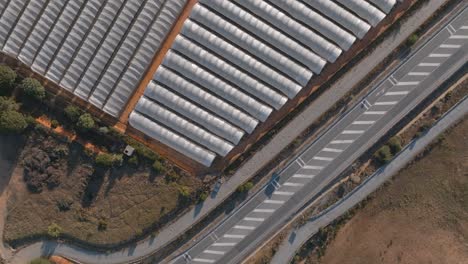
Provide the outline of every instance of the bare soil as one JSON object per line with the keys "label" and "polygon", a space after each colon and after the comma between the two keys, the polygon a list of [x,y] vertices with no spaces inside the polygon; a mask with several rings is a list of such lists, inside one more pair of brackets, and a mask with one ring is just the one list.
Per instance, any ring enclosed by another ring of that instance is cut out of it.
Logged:
{"label": "bare soil", "polygon": [[373,198],[346,223],[340,228],[335,237],[327,247],[324,256],[319,258],[316,254],[312,254],[301,263],[323,263],[327,264],[342,263],[352,264],[381,263],[439,263],[462,264],[468,263],[468,118],[457,126],[428,154],[395,176],[391,183],[376,193]]}
{"label": "bare soil", "polygon": [[[171,220],[183,210],[191,205],[190,200],[203,185],[200,179],[183,173],[178,174],[179,178],[168,181],[166,175],[157,175],[146,164],[135,168],[127,164],[113,169],[106,169],[93,166],[91,158],[87,157],[84,149],[79,143],[70,143],[40,131],[32,131],[23,148],[10,144],[2,146],[2,153],[13,152],[18,158],[16,164],[11,158],[2,163],[9,165],[10,170],[1,170],[9,178],[9,194],[7,206],[7,215],[3,237],[6,242],[15,247],[37,238],[47,236],[47,227],[54,222],[63,228],[63,238],[88,245],[108,246],[117,245],[130,240],[141,237],[150,232],[154,232],[164,224]],[[37,182],[45,182],[39,190],[28,188],[25,179],[31,175],[37,178]],[[179,192],[182,186],[191,196],[181,200]],[[68,154],[62,156],[53,154],[64,151],[65,148]]]}

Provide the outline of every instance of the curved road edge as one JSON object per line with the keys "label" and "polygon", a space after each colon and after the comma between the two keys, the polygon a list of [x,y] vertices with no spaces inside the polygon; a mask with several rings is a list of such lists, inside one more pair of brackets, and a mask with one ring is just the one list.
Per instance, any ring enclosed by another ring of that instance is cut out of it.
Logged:
{"label": "curved road edge", "polygon": [[[465,96],[458,104],[453,107],[442,117],[425,133],[420,137],[412,141],[389,163],[379,169],[354,190],[320,214],[310,219],[307,224],[298,229],[291,231],[286,238],[281,244],[271,263],[289,263],[295,255],[296,251],[300,249],[304,243],[312,237],[321,228],[326,226],[355,206],[376,190],[390,178],[401,170],[438,137],[442,133],[462,119],[468,114],[468,96]],[[294,237],[293,241],[291,241],[290,237]]]}

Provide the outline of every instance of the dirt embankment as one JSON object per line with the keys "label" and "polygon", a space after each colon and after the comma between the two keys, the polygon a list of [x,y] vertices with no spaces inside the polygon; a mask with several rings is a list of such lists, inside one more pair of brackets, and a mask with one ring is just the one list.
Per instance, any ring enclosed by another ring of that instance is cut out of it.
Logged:
{"label": "dirt embankment", "polygon": [[318,261],[315,256],[311,256],[302,263],[322,263],[326,264],[345,263],[349,264],[384,263],[392,264],[397,263],[439,263],[462,264],[468,263],[468,119],[466,119],[446,135],[444,140],[422,159],[414,163],[398,174],[390,184],[377,193],[372,200],[339,230],[334,240],[329,244],[323,257]]}

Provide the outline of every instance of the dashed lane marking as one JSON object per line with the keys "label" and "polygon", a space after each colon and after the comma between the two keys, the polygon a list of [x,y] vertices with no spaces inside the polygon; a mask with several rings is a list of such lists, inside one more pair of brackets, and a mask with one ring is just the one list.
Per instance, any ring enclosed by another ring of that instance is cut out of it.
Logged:
{"label": "dashed lane marking", "polygon": [[351,124],[358,125],[368,125],[373,124],[376,122],[374,121],[370,120],[372,121],[355,121]]}
{"label": "dashed lane marking", "polygon": [[373,105],[394,105],[398,103],[398,101],[387,101],[383,102],[377,102]]}
{"label": "dashed lane marking", "polygon": [[258,218],[250,217],[246,217],[242,219],[246,221],[262,222],[266,219],[262,218]]}
{"label": "dashed lane marking", "polygon": [[410,81],[408,82],[399,82],[395,85],[400,86],[406,86],[413,85],[417,85],[421,82],[417,81]]}
{"label": "dashed lane marking", "polygon": [[322,151],[327,152],[339,153],[343,152],[343,150],[334,148],[323,148]]}
{"label": "dashed lane marking", "polygon": [[208,259],[199,258],[195,258],[191,261],[195,262],[208,263],[214,263],[215,261],[216,260]]}
{"label": "dashed lane marking", "polygon": [[451,44],[442,44],[438,47],[443,48],[447,48],[449,49],[456,48],[454,49],[459,48],[461,47],[461,45]]}
{"label": "dashed lane marking", "polygon": [[310,169],[319,170],[323,169],[323,166],[315,166],[311,165],[307,165],[302,168],[306,169]]}
{"label": "dashed lane marking", "polygon": [[279,200],[274,200],[268,199],[264,201],[264,203],[269,204],[283,204],[286,202]]}
{"label": "dashed lane marking", "polygon": [[331,144],[349,144],[354,142],[354,140],[334,140],[329,143]]}
{"label": "dashed lane marking", "polygon": [[278,191],[274,191],[273,194],[276,195],[286,196],[290,196],[294,194],[294,192]]}
{"label": "dashed lane marking", "polygon": [[427,76],[431,73],[429,72],[411,72],[407,74],[410,76]]}
{"label": "dashed lane marking", "polygon": [[427,57],[438,58],[446,58],[451,56],[451,54],[434,53],[433,53],[432,53]]}
{"label": "dashed lane marking", "polygon": [[427,68],[427,66],[432,67],[436,67],[440,65],[440,63],[419,63],[418,66],[424,66],[422,67],[426,66]]}
{"label": "dashed lane marking", "polygon": [[300,187],[304,185],[305,184],[299,183],[286,182],[285,184],[284,182],[284,186],[285,186]]}
{"label": "dashed lane marking", "polygon": [[232,228],[236,229],[247,230],[253,230],[256,228],[252,226],[250,226],[236,225]]}
{"label": "dashed lane marking", "polygon": [[385,111],[367,111],[363,113],[366,115],[383,115],[387,112]]}
{"label": "dashed lane marking", "polygon": [[225,234],[224,236],[223,234],[223,237],[228,238],[237,238],[242,239],[246,236],[244,235],[229,234]]}
{"label": "dashed lane marking", "polygon": [[395,95],[406,95],[410,92],[408,91],[397,91],[395,92],[388,92],[384,94],[388,96]]}
{"label": "dashed lane marking", "polygon": [[222,251],[210,250],[204,250],[203,253],[210,254],[219,255],[223,255],[226,253]]}
{"label": "dashed lane marking", "polygon": [[315,177],[315,175],[310,175],[300,174],[296,174],[291,177],[293,178],[300,178],[311,179]]}
{"label": "dashed lane marking", "polygon": [[253,210],[253,212],[260,213],[272,213],[276,210],[274,209],[259,209],[257,208]]}
{"label": "dashed lane marking", "polygon": [[344,134],[361,134],[365,132],[364,130],[345,130],[341,133]]}
{"label": "dashed lane marking", "polygon": [[313,159],[316,160],[327,161],[331,161],[334,159],[329,157],[314,156]]}
{"label": "dashed lane marking", "polygon": [[238,243],[215,243],[213,244],[212,245],[212,246],[219,247],[234,246]]}

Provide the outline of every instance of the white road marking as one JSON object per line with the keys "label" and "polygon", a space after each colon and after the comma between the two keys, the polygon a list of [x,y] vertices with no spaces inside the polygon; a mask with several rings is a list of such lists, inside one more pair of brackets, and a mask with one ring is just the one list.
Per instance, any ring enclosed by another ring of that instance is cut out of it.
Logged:
{"label": "white road marking", "polygon": [[222,251],[208,250],[204,250],[203,253],[210,254],[219,255],[223,255],[226,253]]}
{"label": "white road marking", "polygon": [[244,235],[240,235],[230,234],[226,234],[222,237],[229,238],[238,238],[242,239],[246,236]]}
{"label": "white road marking", "polygon": [[304,166],[306,163],[300,158],[302,157],[298,157],[296,160],[296,161],[301,167],[305,167]]}
{"label": "white road marking", "polygon": [[238,243],[215,243],[213,244],[211,245],[216,247],[217,246],[221,247],[230,246],[234,246]]}
{"label": "white road marking", "polygon": [[299,187],[303,186],[305,184],[299,183],[286,182],[285,184],[284,182],[284,186],[288,186]]}
{"label": "white road marking", "polygon": [[331,161],[334,159],[329,157],[324,157],[316,156],[312,158],[315,160],[327,161]]}
{"label": "white road marking", "polygon": [[274,209],[257,209],[257,208],[253,210],[253,212],[264,213],[272,213],[276,210]]}
{"label": "white road marking", "polygon": [[376,102],[375,105],[394,105],[398,103],[398,101],[387,101],[383,102]]}
{"label": "white road marking", "polygon": [[386,95],[406,95],[410,92],[408,91],[397,91],[395,92],[388,92],[384,94]]}
{"label": "white road marking", "polygon": [[278,191],[274,191],[273,194],[275,195],[290,196],[294,194],[294,192]]}
{"label": "white road marking", "polygon": [[436,67],[440,65],[440,63],[419,63],[418,66],[425,66]]}
{"label": "white road marking", "polygon": [[323,169],[323,166],[317,166],[307,165],[302,168],[307,169],[315,169],[319,170]]}
{"label": "white road marking", "polygon": [[329,143],[331,144],[348,144],[353,143],[354,140],[334,140]]}
{"label": "white road marking", "polygon": [[421,82],[417,81],[410,82],[412,81],[408,82],[399,82],[395,85],[400,86],[404,86],[413,85],[417,85]]}
{"label": "white road marking", "polygon": [[464,25],[465,26],[461,26],[460,29],[468,29],[468,26]]}
{"label": "white road marking", "polygon": [[266,219],[262,218],[256,218],[250,217],[246,217],[242,220],[249,221],[262,222]]}
{"label": "white road marking", "polygon": [[468,35],[453,35],[449,37],[451,38],[449,39],[468,39]]}
{"label": "white road marking", "polygon": [[327,152],[340,153],[344,150],[333,148],[323,148],[322,151]]}
{"label": "white road marking", "polygon": [[448,26],[447,24],[447,29],[451,35],[456,32],[456,31],[453,26],[449,24]]}
{"label": "white road marking", "polygon": [[232,228],[236,229],[247,230],[253,230],[256,228],[252,226],[250,226],[236,225]]}
{"label": "white road marking", "polygon": [[376,122],[374,121],[355,121],[351,124],[360,125],[364,125],[373,124]]}
{"label": "white road marking", "polygon": [[274,200],[268,199],[264,201],[264,203],[269,204],[283,204],[286,202],[279,200]]}
{"label": "white road marking", "polygon": [[433,53],[429,54],[429,57],[438,58],[444,58],[449,57],[452,55],[450,54],[444,54],[436,53]]}
{"label": "white road marking", "polygon": [[345,130],[341,133],[344,134],[361,134],[365,132],[364,130]]}
{"label": "white road marking", "polygon": [[293,178],[303,178],[310,179],[316,176],[314,175],[310,175],[300,174],[296,174],[291,177]]}
{"label": "white road marking", "polygon": [[450,48],[448,49],[455,48],[460,48],[461,46],[462,45],[450,44],[442,44],[438,47],[443,48]]}
{"label": "white road marking", "polygon": [[411,72],[407,74],[410,76],[427,76],[431,73],[429,72]]}
{"label": "white road marking", "polygon": [[209,259],[196,258],[192,259],[193,262],[197,262],[208,263],[213,263],[216,261],[211,259]]}
{"label": "white road marking", "polygon": [[365,112],[364,113],[364,114],[369,115],[382,115],[386,113],[388,111],[367,111]]}

